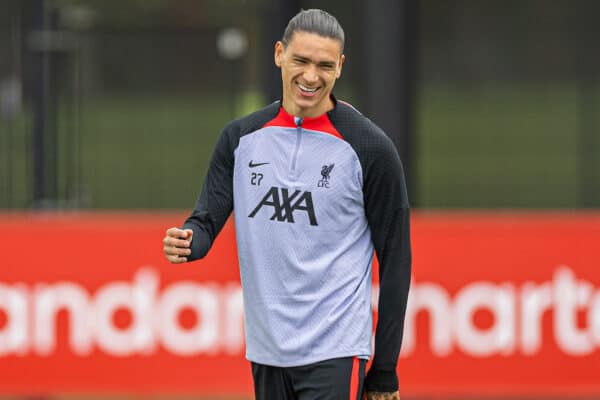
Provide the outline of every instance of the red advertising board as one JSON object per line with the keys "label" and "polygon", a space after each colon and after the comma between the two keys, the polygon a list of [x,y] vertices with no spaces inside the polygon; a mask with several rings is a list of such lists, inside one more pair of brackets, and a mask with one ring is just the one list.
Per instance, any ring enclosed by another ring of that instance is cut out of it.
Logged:
{"label": "red advertising board", "polygon": [[[250,368],[244,357],[243,314],[233,224],[228,222],[207,258],[191,264],[171,265],[163,259],[161,242],[165,229],[181,223],[186,213],[123,213],[13,214],[0,214],[0,393],[93,392],[132,392],[249,394],[252,390]],[[402,394],[600,394],[600,213],[452,213],[416,212],[412,218],[413,277],[399,370]]]}

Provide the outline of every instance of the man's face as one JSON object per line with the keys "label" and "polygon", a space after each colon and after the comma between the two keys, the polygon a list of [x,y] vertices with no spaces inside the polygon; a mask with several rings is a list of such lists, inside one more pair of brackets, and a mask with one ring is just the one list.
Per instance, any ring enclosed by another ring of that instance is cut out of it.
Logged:
{"label": "man's face", "polygon": [[340,77],[344,56],[341,52],[341,44],[337,39],[323,37],[316,34],[297,30],[292,36],[290,41],[285,48],[282,42],[277,42],[275,46],[275,64],[281,68],[283,85],[283,106],[289,114],[301,117],[316,117],[328,111],[332,106],[330,95],[335,83],[336,79]]}

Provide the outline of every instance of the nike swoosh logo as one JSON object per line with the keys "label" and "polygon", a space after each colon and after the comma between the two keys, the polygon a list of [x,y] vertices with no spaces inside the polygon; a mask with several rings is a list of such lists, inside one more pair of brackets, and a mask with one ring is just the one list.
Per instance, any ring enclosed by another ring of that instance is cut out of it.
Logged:
{"label": "nike swoosh logo", "polygon": [[252,159],[248,164],[249,168],[252,168],[264,165],[269,164],[269,162],[259,163],[253,163]]}

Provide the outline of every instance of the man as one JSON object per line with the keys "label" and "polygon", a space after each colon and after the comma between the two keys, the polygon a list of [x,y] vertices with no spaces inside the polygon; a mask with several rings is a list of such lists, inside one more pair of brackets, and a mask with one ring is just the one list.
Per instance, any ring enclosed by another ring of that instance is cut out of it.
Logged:
{"label": "man", "polygon": [[[256,398],[277,400],[360,399],[364,388],[367,399],[398,399],[397,365],[410,278],[411,255],[409,233],[409,211],[402,165],[393,144],[380,129],[350,106],[337,100],[332,93],[336,79],[340,78],[343,62],[344,31],[334,17],[321,10],[304,10],[290,20],[282,39],[275,44],[275,64],[282,69],[283,100],[227,125],[218,140],[200,196],[192,213],[182,228],[169,228],[164,241],[164,253],[171,263],[180,263],[199,259],[205,255],[235,206],[235,224],[245,311],[246,357],[251,361]],[[380,293],[373,362],[365,379],[366,360],[371,356],[372,317],[371,302],[371,265],[374,249],[379,261]]]}

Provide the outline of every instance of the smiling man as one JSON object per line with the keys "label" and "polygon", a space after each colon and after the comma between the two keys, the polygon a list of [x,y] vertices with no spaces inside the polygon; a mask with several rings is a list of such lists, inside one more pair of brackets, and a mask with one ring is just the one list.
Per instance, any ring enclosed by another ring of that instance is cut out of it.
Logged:
{"label": "smiling man", "polygon": [[336,79],[340,77],[345,57],[342,52],[343,40],[326,37],[320,36],[319,34],[300,30],[294,31],[291,27],[286,31],[291,37],[284,36],[275,46],[275,64],[281,68],[283,87],[283,106],[288,113],[295,116],[312,118],[317,117],[334,108],[334,101],[331,95]]}
{"label": "smiling man", "polygon": [[[281,70],[283,99],[227,125],[217,142],[203,187],[193,212],[181,228],[169,228],[163,241],[165,255],[171,263],[183,263],[204,257],[230,214],[234,211],[241,280],[244,294],[246,356],[252,365],[256,399],[263,400],[361,399],[363,395],[370,400],[398,399],[397,361],[400,350],[411,269],[408,198],[402,166],[397,151],[385,133],[351,106],[336,99],[331,92],[344,64],[344,32],[336,19],[323,10],[303,10],[290,20],[282,39],[276,43],[274,58]],[[373,252],[378,257],[380,288],[374,354],[371,349],[372,327],[371,290]],[[371,367],[365,378],[366,362],[372,357]]]}

